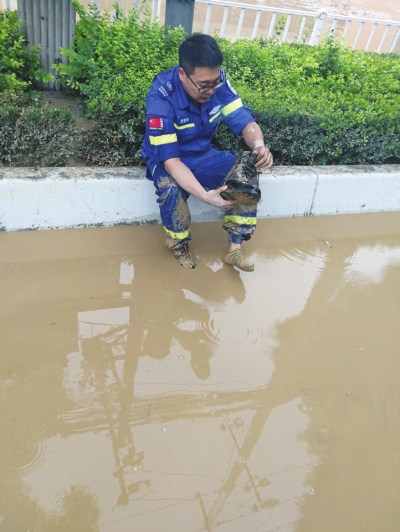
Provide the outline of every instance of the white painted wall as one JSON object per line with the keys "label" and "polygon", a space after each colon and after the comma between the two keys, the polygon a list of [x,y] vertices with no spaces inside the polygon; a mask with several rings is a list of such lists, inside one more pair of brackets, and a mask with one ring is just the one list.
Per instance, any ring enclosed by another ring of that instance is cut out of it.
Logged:
{"label": "white painted wall", "polygon": [[[35,229],[71,228],[104,225],[161,223],[152,182],[144,178],[144,168],[46,168],[38,169],[11,168],[0,170],[0,229],[8,231]],[[342,214],[369,212],[400,211],[400,165],[374,166],[298,167],[276,167],[260,174],[260,186],[263,196],[258,209],[258,218]],[[223,211],[190,198],[189,203],[194,222],[223,220]]]}

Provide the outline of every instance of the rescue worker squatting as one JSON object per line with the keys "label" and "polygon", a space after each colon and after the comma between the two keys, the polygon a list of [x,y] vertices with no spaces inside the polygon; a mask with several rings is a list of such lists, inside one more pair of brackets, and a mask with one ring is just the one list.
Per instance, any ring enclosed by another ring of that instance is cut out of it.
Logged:
{"label": "rescue worker squatting", "polygon": [[232,167],[236,158],[232,152],[215,150],[211,142],[219,121],[224,120],[236,135],[242,135],[246,143],[252,151],[257,153],[256,168],[261,169],[272,166],[272,155],[265,146],[262,132],[250,110],[243,106],[240,97],[227,79],[225,71],[221,67],[224,58],[214,38],[201,34],[194,34],[182,43],[179,49],[179,65],[155,77],[146,100],[146,131],[142,153],[147,165],[147,175],[154,183],[167,245],[184,267],[194,268],[195,264],[189,250],[191,215],[186,201],[190,194],[208,204],[225,209],[223,227],[229,235],[229,247],[225,257],[225,262],[246,271],[253,271],[254,265],[243,257],[241,246],[242,242],[250,239],[256,227],[256,206],[246,207],[230,200],[225,200],[219,194],[228,188],[221,185],[226,175]]}

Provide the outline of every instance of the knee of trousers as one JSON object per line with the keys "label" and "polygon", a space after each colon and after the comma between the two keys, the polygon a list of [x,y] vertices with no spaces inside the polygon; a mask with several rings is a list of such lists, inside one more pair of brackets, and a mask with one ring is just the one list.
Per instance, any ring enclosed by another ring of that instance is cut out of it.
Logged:
{"label": "knee of trousers", "polygon": [[167,235],[167,245],[170,249],[181,244],[186,240],[190,239],[190,233],[191,217],[189,208],[187,204],[188,193],[183,190],[168,174],[162,178],[156,185],[159,206],[162,223]]}

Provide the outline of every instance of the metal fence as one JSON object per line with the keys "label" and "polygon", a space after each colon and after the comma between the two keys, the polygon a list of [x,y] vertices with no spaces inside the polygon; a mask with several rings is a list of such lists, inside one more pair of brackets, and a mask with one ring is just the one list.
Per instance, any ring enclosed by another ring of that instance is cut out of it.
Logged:
{"label": "metal fence", "polygon": [[[75,29],[76,17],[75,10],[70,0],[18,0],[18,9],[19,19],[25,21],[25,29],[27,41],[32,45],[41,45],[42,49],[40,56],[43,70],[48,73],[55,74],[54,70],[51,67],[56,60],[66,62],[66,58],[61,56],[60,52],[60,48],[67,48],[72,41]],[[44,90],[60,90],[55,81],[51,81],[47,83],[40,83],[38,88]]]}
{"label": "metal fence", "polygon": [[194,30],[235,39],[242,37],[247,38],[253,38],[260,36],[269,38],[273,37],[279,42],[303,42],[310,45],[316,45],[326,36],[331,35],[335,40],[343,42],[354,50],[375,51],[379,53],[386,52],[400,52],[400,22],[394,21],[369,19],[342,15],[330,14],[323,12],[311,12],[296,10],[289,10],[224,0],[196,0],[195,21]]}
{"label": "metal fence", "polygon": [[[313,12],[291,9],[284,9],[252,4],[242,0],[196,0],[194,15],[193,30],[215,35],[225,36],[233,40],[238,38],[275,37],[278,42],[304,42],[311,45],[317,45],[326,35],[331,35],[337,40],[343,42],[354,50],[400,53],[400,21],[381,20],[342,15],[330,14],[326,12]],[[166,0],[140,0],[140,5],[146,4],[163,25],[165,18],[165,8]],[[101,10],[113,11],[114,0],[93,0],[94,4]],[[116,0],[125,12],[139,5],[139,0]],[[80,0],[85,5],[89,5],[91,0]]]}

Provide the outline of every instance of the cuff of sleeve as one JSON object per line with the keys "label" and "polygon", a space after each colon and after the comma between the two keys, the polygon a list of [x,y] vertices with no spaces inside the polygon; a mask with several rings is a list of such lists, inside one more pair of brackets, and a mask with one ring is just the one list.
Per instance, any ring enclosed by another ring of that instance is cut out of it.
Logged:
{"label": "cuff of sleeve", "polygon": [[181,157],[180,156],[180,152],[179,147],[176,143],[172,146],[163,146],[159,148],[159,161],[162,163],[167,160],[171,158]]}

